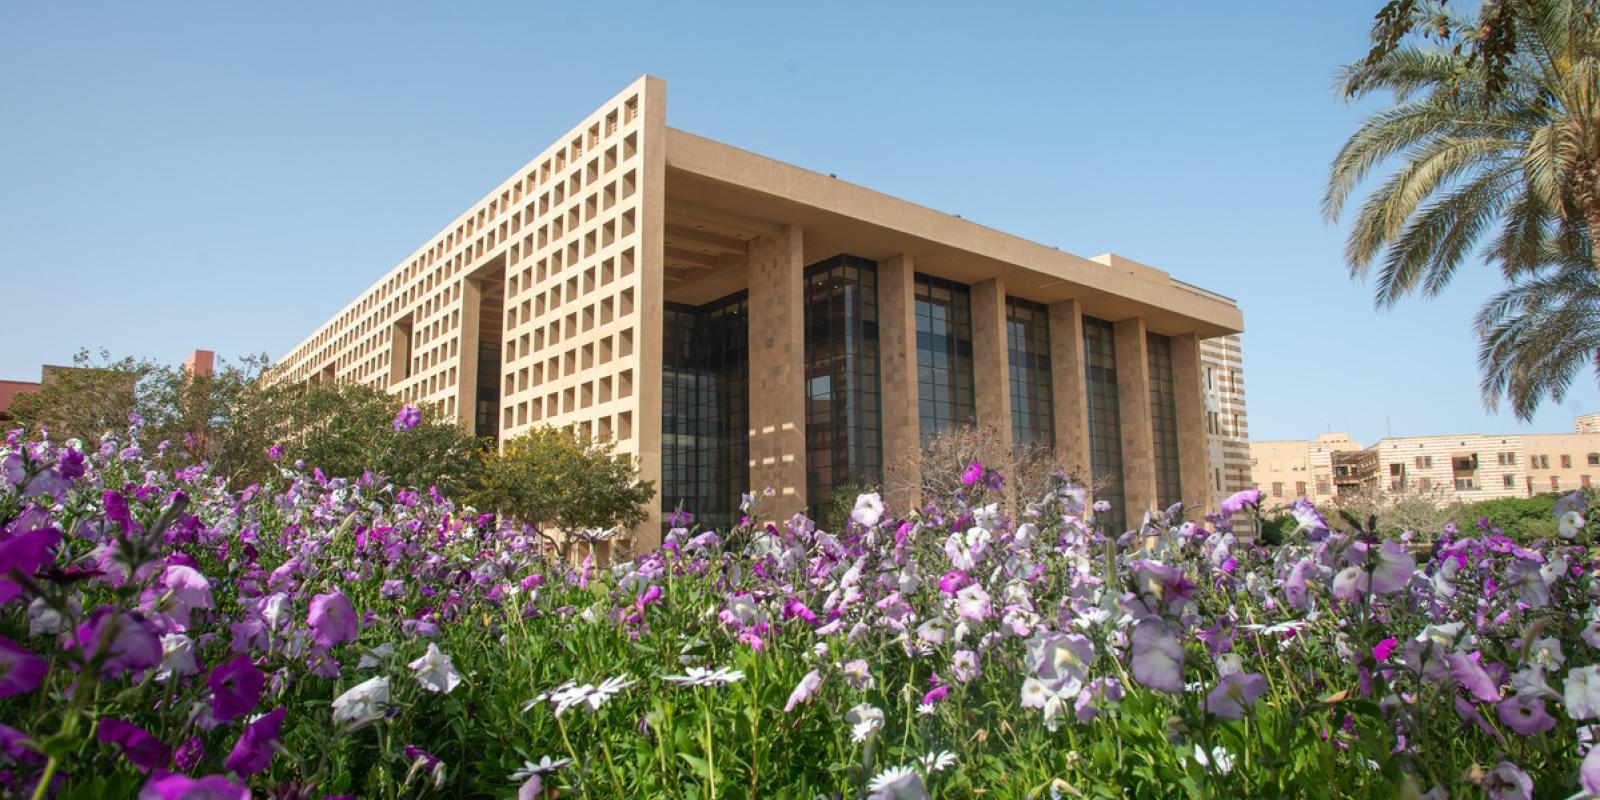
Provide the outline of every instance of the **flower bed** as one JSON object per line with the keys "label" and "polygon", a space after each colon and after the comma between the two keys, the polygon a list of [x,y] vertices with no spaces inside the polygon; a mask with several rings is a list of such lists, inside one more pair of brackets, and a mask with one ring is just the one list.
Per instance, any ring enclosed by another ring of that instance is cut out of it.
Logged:
{"label": "flower bed", "polygon": [[846,530],[824,533],[803,517],[709,532],[675,526],[661,550],[609,568],[553,563],[535,538],[427,492],[291,469],[270,486],[224,487],[203,469],[142,451],[138,426],[87,447],[8,439],[0,462],[0,784],[14,796],[276,797],[397,796],[792,797],[1402,796],[1524,798],[1600,793],[1600,749],[1591,749],[1600,712],[1599,590],[1580,506],[1558,508],[1563,537],[1522,546],[1491,529],[1444,533],[1423,552],[1361,532],[1334,532],[1303,503],[1289,544],[1267,551],[1233,537],[1230,521],[1253,512],[1260,495],[1236,495],[1202,525],[1155,514],[1138,533],[1101,535],[1079,489],[1065,485],[1011,518],[991,503],[1003,479],[975,465],[960,494],[901,520],[864,494]]}

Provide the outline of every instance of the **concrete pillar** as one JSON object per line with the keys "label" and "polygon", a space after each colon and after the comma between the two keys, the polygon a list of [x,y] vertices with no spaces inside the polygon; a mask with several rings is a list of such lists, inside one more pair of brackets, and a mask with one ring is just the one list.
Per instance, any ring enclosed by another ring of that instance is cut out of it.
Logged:
{"label": "concrete pillar", "polygon": [[1199,338],[1193,333],[1171,337],[1171,347],[1178,433],[1180,482],[1181,496],[1193,519],[1211,510],[1218,499],[1213,497],[1205,418],[1205,406]]}
{"label": "concrete pillar", "polygon": [[1066,300],[1049,306],[1049,327],[1056,457],[1068,472],[1086,487],[1092,484],[1085,364],[1085,353],[1081,306],[1077,300]]}
{"label": "concrete pillar", "polygon": [[879,342],[881,386],[882,439],[886,503],[892,512],[902,514],[920,502],[920,419],[916,346],[914,279],[915,270],[913,256],[903,254],[879,262],[877,274]]}
{"label": "concrete pillar", "polygon": [[976,421],[980,427],[991,426],[1007,452],[1011,449],[1013,439],[1004,281],[998,277],[971,285],[970,289]]}
{"label": "concrete pillar", "polygon": [[770,518],[783,519],[806,508],[806,483],[804,353],[804,275],[802,230],[791,224],[778,236],[763,235],[749,242],[749,365],[750,481],[753,492],[771,487],[777,495],[762,500],[761,507]]}
{"label": "concrete pillar", "polygon": [[1130,526],[1136,526],[1143,512],[1155,508],[1157,503],[1146,329],[1142,317],[1114,322],[1114,345],[1116,354],[1126,518]]}

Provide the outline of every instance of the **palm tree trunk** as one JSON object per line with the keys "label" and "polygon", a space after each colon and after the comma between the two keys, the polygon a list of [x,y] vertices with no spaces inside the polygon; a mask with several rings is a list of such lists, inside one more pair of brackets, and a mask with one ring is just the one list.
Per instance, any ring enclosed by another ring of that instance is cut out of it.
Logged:
{"label": "palm tree trunk", "polygon": [[1591,258],[1594,262],[1597,271],[1600,271],[1600,244],[1600,160],[1590,158],[1579,161],[1575,166],[1573,180],[1573,201],[1582,217],[1591,243]]}

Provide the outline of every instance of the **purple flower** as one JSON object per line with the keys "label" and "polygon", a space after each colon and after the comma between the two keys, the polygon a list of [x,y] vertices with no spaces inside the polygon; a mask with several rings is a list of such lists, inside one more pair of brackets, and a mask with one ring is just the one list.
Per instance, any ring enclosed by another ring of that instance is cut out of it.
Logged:
{"label": "purple flower", "polygon": [[1212,691],[1207,694],[1205,705],[1207,711],[1219,717],[1227,719],[1242,719],[1247,711],[1270,686],[1262,675],[1246,673],[1236,673],[1223,677]]}
{"label": "purple flower", "polygon": [[267,457],[269,461],[274,462],[278,461],[281,457],[283,453],[283,448],[281,444],[273,444],[267,452]]}
{"label": "purple flower", "polygon": [[1184,650],[1172,626],[1159,618],[1150,617],[1140,621],[1134,625],[1130,638],[1132,670],[1135,679],[1144,686],[1173,694],[1180,694],[1183,690],[1182,669],[1185,658]]}
{"label": "purple flower", "polygon": [[1470,655],[1462,653],[1448,653],[1443,657],[1450,667],[1451,675],[1460,683],[1463,688],[1481,702],[1494,702],[1500,700],[1501,694],[1497,684],[1480,663]]}
{"label": "purple flower", "polygon": [[22,587],[6,577],[13,569],[27,576],[35,574],[39,568],[52,559],[51,549],[60,541],[61,535],[56,529],[46,527],[25,532],[0,541],[0,605],[5,605],[22,593]]}
{"label": "purple flower", "polygon": [[821,686],[821,679],[819,671],[814,669],[805,675],[793,690],[788,698],[785,708],[785,713],[791,713],[798,705],[809,702]]}
{"label": "purple flower", "polygon": [[1257,487],[1238,492],[1225,499],[1220,506],[1220,513],[1226,518],[1238,513],[1247,507],[1258,507],[1262,500],[1262,493]]}
{"label": "purple flower", "polygon": [[1391,654],[1398,644],[1398,640],[1394,637],[1389,637],[1380,641],[1372,650],[1373,659],[1377,662],[1382,662],[1388,659]]}
{"label": "purple flower", "polygon": [[324,648],[331,648],[341,643],[356,640],[359,630],[359,619],[354,611],[350,601],[342,592],[336,589],[333,593],[315,595],[311,601],[307,623],[311,627],[313,639]]}
{"label": "purple flower", "polygon": [[421,422],[421,414],[419,409],[415,406],[407,404],[400,409],[393,421],[392,426],[396,432],[407,432],[415,428]]}
{"label": "purple flower", "polygon": [[48,662],[23,646],[0,635],[0,698],[31,692],[39,686],[49,669]]}
{"label": "purple flower", "polygon": [[1482,778],[1482,785],[1491,800],[1531,800],[1534,786],[1530,777],[1514,764],[1503,760]]}
{"label": "purple flower", "polygon": [[109,634],[110,645],[101,665],[101,677],[115,677],[127,672],[137,672],[160,665],[163,657],[163,649],[159,636],[143,616],[132,612],[118,612],[107,604],[96,609],[77,629],[76,641],[85,663],[91,662],[100,655],[97,650]]}
{"label": "purple flower", "polygon": [[255,774],[268,767],[275,751],[275,744],[279,739],[279,732],[287,710],[281,706],[247,724],[224,764],[227,769],[243,777]]}
{"label": "purple flower", "polygon": [[246,655],[240,655],[228,662],[215,668],[207,678],[207,684],[213,692],[212,707],[213,717],[219,722],[227,722],[253,710],[258,703],[265,684],[265,676]]}
{"label": "purple flower", "polygon": [[1403,545],[1392,541],[1385,541],[1379,546],[1376,557],[1377,565],[1372,571],[1371,580],[1371,590],[1378,595],[1387,594],[1402,590],[1406,587],[1416,570],[1415,561]]}
{"label": "purple flower", "polygon": [[205,759],[205,750],[203,742],[199,736],[194,736],[179,746],[174,757],[174,763],[180,770],[187,771],[192,770]]}
{"label": "purple flower", "polygon": [[102,717],[99,722],[96,738],[100,741],[119,745],[128,761],[142,772],[148,772],[165,767],[171,756],[170,748],[145,729],[118,719]]}
{"label": "purple flower", "polygon": [[28,744],[29,737],[21,731],[0,723],[0,757],[8,758],[17,763],[30,764],[40,764],[46,762],[46,757]]}
{"label": "purple flower", "polygon": [[1594,796],[1600,796],[1600,746],[1591,746],[1581,763],[1579,776],[1581,787],[1585,793]]}
{"label": "purple flower", "polygon": [[982,464],[978,462],[972,462],[966,467],[961,476],[961,484],[971,486],[981,479],[984,469]]}
{"label": "purple flower", "polygon": [[196,779],[180,774],[159,772],[145,784],[140,793],[139,800],[250,800],[251,795],[249,789],[222,775],[211,775]]}
{"label": "purple flower", "polygon": [[1502,723],[1521,735],[1533,735],[1547,732],[1555,726],[1556,720],[1547,712],[1543,701],[1536,697],[1529,697],[1517,695],[1508,698],[1497,705],[1497,713]]}

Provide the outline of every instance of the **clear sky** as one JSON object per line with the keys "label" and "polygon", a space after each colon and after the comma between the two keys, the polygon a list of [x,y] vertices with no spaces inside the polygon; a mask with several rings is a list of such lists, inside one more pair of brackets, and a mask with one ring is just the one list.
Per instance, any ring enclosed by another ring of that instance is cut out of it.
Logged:
{"label": "clear sky", "polygon": [[1369,442],[1386,434],[1570,430],[1572,414],[1600,410],[1600,393],[1587,373],[1564,405],[1548,404],[1530,427],[1483,409],[1469,320],[1500,279],[1478,264],[1467,267],[1443,298],[1374,312],[1370,287],[1350,281],[1340,255],[1346,225],[1326,225],[1318,210],[1327,163],[1366,109],[1345,105],[1330,89],[1336,68],[1362,55],[1376,0],[1312,3],[664,3],[640,3],[48,3],[0,3],[0,295],[8,321],[0,338],[0,377],[36,380],[41,362],[64,362],[82,346],[178,362],[195,348],[279,356],[605,99],[645,72],[667,80],[669,124],[1087,256],[1114,251],[1237,299],[1245,314],[1244,358],[1253,438],[1302,438],[1332,428]]}

